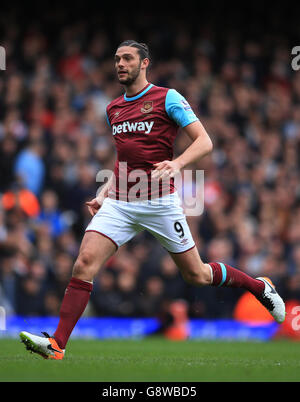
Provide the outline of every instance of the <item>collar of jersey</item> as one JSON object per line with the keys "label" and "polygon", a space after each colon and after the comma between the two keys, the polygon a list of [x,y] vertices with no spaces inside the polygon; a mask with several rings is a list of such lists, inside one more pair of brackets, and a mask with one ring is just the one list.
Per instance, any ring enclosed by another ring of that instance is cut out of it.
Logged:
{"label": "collar of jersey", "polygon": [[132,101],[140,98],[141,97],[153,87],[153,84],[148,84],[144,90],[136,95],[131,97],[127,97],[125,92],[124,96],[124,100],[127,101]]}

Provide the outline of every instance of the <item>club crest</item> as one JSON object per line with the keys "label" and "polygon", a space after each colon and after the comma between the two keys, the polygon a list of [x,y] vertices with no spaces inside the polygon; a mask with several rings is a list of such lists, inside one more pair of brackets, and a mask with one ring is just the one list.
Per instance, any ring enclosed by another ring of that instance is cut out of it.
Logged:
{"label": "club crest", "polygon": [[153,109],[153,102],[151,101],[144,101],[143,106],[141,109],[141,112],[144,113],[150,113]]}

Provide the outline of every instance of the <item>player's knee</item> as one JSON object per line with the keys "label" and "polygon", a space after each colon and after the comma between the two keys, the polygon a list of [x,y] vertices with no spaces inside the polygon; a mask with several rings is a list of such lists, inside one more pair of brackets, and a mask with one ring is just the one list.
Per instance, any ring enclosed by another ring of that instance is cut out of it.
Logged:
{"label": "player's knee", "polygon": [[74,265],[73,270],[73,276],[84,280],[92,280],[92,267],[94,258],[93,257],[91,253],[87,252],[81,252],[78,257]]}

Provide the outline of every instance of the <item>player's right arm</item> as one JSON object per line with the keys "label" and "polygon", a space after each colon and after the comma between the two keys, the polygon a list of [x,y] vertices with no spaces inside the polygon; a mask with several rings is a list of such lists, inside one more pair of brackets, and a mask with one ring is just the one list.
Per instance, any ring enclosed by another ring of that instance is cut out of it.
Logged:
{"label": "player's right arm", "polygon": [[111,176],[106,183],[102,188],[95,198],[90,201],[87,201],[86,204],[91,215],[94,216],[101,207],[103,203],[104,199],[108,197],[108,191],[113,182],[113,175],[111,175]]}
{"label": "player's right arm", "polygon": [[[91,215],[94,216],[101,207],[103,203],[104,199],[108,197],[108,191],[113,182],[113,175],[112,175],[101,189],[101,190],[97,195],[95,198],[90,201],[86,202],[86,204]],[[108,115],[107,108],[106,111],[106,120],[109,127],[111,128],[111,126]]]}

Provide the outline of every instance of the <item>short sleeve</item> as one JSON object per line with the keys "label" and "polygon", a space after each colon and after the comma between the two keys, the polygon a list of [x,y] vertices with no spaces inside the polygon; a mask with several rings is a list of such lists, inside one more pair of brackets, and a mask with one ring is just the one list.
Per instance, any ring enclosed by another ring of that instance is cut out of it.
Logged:
{"label": "short sleeve", "polygon": [[174,89],[169,89],[166,96],[165,103],[165,108],[167,113],[170,118],[176,122],[178,126],[183,127],[187,126],[187,125],[199,120],[193,111],[191,107],[184,97],[180,94]]}

